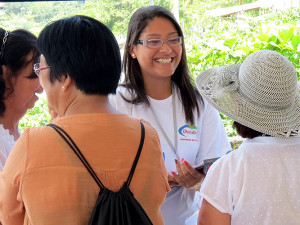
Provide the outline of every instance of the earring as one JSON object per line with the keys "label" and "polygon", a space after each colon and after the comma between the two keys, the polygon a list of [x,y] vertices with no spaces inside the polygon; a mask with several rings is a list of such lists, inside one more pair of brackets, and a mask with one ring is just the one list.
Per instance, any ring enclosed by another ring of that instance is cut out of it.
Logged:
{"label": "earring", "polygon": [[62,89],[64,89],[64,86],[62,86]]}
{"label": "earring", "polygon": [[134,59],[136,57],[135,53],[132,53],[132,55],[131,55]]}

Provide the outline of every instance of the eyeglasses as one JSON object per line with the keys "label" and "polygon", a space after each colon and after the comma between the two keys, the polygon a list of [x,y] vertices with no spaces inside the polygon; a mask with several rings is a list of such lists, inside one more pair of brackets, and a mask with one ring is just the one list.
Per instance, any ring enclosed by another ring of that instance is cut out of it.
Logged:
{"label": "eyeglasses", "polygon": [[138,40],[138,44],[140,44],[147,47],[152,48],[159,48],[164,44],[162,43],[166,42],[169,46],[174,47],[182,44],[182,37],[180,36],[176,37],[167,39],[169,40],[163,41],[165,40],[159,39],[154,39],[142,40]]}
{"label": "eyeglasses", "polygon": [[50,68],[50,66],[40,67],[40,63],[36,63],[35,65],[34,63],[33,69],[36,75],[39,76],[40,72],[40,71]]}

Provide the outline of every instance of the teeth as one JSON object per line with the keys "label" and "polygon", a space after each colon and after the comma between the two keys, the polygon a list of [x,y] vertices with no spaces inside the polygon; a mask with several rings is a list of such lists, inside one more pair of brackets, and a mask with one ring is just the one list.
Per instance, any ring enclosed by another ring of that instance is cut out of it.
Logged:
{"label": "teeth", "polygon": [[157,59],[156,61],[160,63],[169,63],[173,60],[170,58],[168,59]]}

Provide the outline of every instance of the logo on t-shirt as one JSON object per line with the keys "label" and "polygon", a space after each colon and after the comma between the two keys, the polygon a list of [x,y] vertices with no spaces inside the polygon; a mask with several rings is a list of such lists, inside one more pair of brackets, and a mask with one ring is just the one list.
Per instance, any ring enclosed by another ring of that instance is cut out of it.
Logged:
{"label": "logo on t-shirt", "polygon": [[196,137],[197,133],[197,127],[192,125],[185,125],[181,127],[180,127],[178,131],[180,135],[184,136],[180,138],[180,140],[193,141],[197,141]]}

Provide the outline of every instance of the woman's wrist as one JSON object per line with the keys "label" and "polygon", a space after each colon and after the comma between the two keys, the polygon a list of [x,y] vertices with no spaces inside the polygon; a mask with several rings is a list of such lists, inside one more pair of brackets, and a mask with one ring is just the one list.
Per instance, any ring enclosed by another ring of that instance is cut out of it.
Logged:
{"label": "woman's wrist", "polygon": [[194,191],[199,191],[202,183],[205,177],[206,176],[203,176],[200,181],[193,186],[189,188],[196,190]]}

